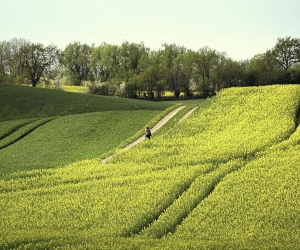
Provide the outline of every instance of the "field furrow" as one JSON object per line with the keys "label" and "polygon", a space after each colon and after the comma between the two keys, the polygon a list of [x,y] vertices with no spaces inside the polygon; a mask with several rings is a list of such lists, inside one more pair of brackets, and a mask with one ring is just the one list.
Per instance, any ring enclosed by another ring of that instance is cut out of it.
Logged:
{"label": "field furrow", "polygon": [[31,119],[29,120],[17,120],[2,122],[0,124],[0,141],[6,137],[10,135],[17,130],[22,127],[36,120],[37,119]]}
{"label": "field furrow", "polygon": [[41,119],[30,122],[15,128],[8,134],[0,140],[0,149],[2,149],[9,146],[25,137],[26,136],[28,135],[36,129],[49,122],[53,120],[53,118],[43,118],[45,119]]}
{"label": "field furrow", "polygon": [[182,223],[182,222],[192,211],[195,208],[207,197],[212,193],[214,189],[222,180],[225,176],[229,174],[243,166],[243,161],[239,160],[235,160],[225,164],[223,164],[213,169],[207,173],[204,173],[197,177],[185,191],[158,217],[151,225],[140,232],[140,236],[148,238],[161,238],[169,233],[173,233],[176,229],[176,227]]}

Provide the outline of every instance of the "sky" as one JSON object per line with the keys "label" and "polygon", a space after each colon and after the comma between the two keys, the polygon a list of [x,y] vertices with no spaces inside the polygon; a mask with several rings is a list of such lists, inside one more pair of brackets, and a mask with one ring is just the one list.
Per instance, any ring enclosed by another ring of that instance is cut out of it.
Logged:
{"label": "sky", "polygon": [[300,0],[295,0],[0,0],[0,41],[9,40],[15,38],[22,38],[35,43],[41,43],[46,46],[54,43],[58,48],[63,49],[70,43],[77,42],[98,46],[104,43],[120,45],[125,41],[132,43],[143,43],[152,50],[160,50],[163,43],[174,44],[196,51],[205,46],[220,52],[226,52],[227,56],[237,61],[249,59],[274,47],[278,38],[290,36],[294,38],[300,38]]}

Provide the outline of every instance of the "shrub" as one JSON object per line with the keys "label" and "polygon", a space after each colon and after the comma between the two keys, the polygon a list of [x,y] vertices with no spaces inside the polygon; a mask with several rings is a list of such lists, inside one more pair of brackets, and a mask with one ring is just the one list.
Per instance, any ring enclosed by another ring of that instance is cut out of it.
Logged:
{"label": "shrub", "polygon": [[115,96],[118,88],[117,87],[114,83],[110,82],[99,82],[95,81],[97,82],[91,83],[88,85],[89,91],[89,93],[93,94],[102,95],[111,96]]}

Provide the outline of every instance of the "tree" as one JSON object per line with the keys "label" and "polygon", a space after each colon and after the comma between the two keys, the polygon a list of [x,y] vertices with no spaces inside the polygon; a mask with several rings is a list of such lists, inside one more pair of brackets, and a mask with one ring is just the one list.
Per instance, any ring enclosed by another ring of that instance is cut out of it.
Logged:
{"label": "tree", "polygon": [[200,49],[199,49],[197,53],[197,58],[195,62],[196,68],[195,68],[197,79],[198,77],[199,87],[200,91],[204,93],[213,86],[211,86],[210,77],[212,72],[216,67],[219,62],[221,54],[216,51],[208,47],[204,47]]}
{"label": "tree", "polygon": [[253,85],[258,86],[262,85],[273,84],[275,80],[276,81],[277,81],[276,77],[277,76],[280,69],[280,65],[279,67],[278,62],[274,56],[273,52],[271,50],[267,50],[264,54],[259,54],[253,57],[250,61],[248,67],[246,71],[248,76],[252,75],[251,76],[252,81],[247,83],[249,84],[247,85]]}
{"label": "tree", "polygon": [[245,72],[247,65],[247,61],[242,61],[238,62],[231,59],[232,58],[223,57],[216,67],[212,75],[212,80],[215,90],[218,90],[225,87],[239,86],[243,86],[246,85],[245,76]]}
{"label": "tree", "polygon": [[147,91],[147,95],[144,96],[146,97],[150,97],[152,100],[154,97],[154,90],[155,92],[156,90],[158,97],[163,90],[164,92],[163,74],[163,68],[162,68],[158,65],[153,65],[149,66],[141,73],[135,77],[136,81],[139,85],[139,89],[142,90]]}
{"label": "tree", "polygon": [[10,45],[5,41],[4,41],[0,43],[0,76],[2,79],[5,78],[9,70],[8,67],[9,63],[8,63],[10,58],[8,57],[7,53],[8,49],[8,45]]}
{"label": "tree", "polygon": [[300,83],[300,63],[296,63],[298,64],[293,64],[289,70],[288,71],[289,79],[289,83],[298,84]]}
{"label": "tree", "polygon": [[175,59],[173,59],[172,67],[168,69],[168,73],[169,73],[167,82],[170,89],[174,92],[174,96],[179,99],[180,93],[180,92],[187,88],[183,87],[188,85],[188,81],[184,66],[184,55],[185,51],[182,49]]}
{"label": "tree", "polygon": [[25,63],[24,59],[21,55],[20,53],[20,49],[25,46],[29,46],[31,44],[30,42],[25,40],[26,39],[19,39],[15,38],[8,41],[5,41],[1,42],[0,47],[0,68],[1,68],[0,72],[1,78],[11,82],[17,83],[18,82],[24,82],[24,81],[26,77],[25,67]]}
{"label": "tree", "polygon": [[103,82],[110,81],[115,78],[117,78],[120,66],[119,57],[119,47],[116,45],[112,45],[104,43],[103,44],[95,48],[93,48],[91,58],[91,67],[92,71],[96,78]]}
{"label": "tree", "polygon": [[48,68],[48,69],[52,67],[57,63],[59,55],[59,51],[55,45],[50,45],[46,47],[44,45],[40,44],[36,44],[32,43],[32,44],[25,45],[20,48],[20,56],[24,62],[26,72],[30,80],[33,87],[37,87],[36,86],[46,69]]}
{"label": "tree", "polygon": [[138,44],[134,43],[129,43],[128,41],[124,41],[120,47],[119,52],[119,58],[120,68],[119,74],[121,79],[126,82],[131,78],[134,76],[138,75],[141,71],[140,62],[141,59],[147,51],[143,43]]}
{"label": "tree", "polygon": [[166,43],[162,45],[164,49],[163,52],[163,64],[166,68],[171,69],[174,65],[174,59],[178,56],[180,52],[183,48],[175,44],[166,44]]}
{"label": "tree", "polygon": [[81,85],[82,81],[86,81],[92,79],[93,77],[91,73],[91,70],[90,61],[93,49],[93,46],[90,46],[86,44],[81,44],[78,42],[74,42],[76,43],[72,43],[68,44],[62,53],[60,58],[60,62],[62,66],[66,68],[69,73],[72,83],[72,84],[77,85]]}
{"label": "tree", "polygon": [[170,90],[174,92],[174,95],[177,99],[180,95],[180,92],[186,90],[188,85],[189,85],[189,80],[185,71],[184,61],[187,50],[186,48],[182,46],[178,46],[174,44],[164,44],[163,56],[162,65],[165,69],[166,75],[166,82],[169,89]]}
{"label": "tree", "polygon": [[125,83],[124,89],[122,94],[121,95],[125,97],[132,98],[137,98],[137,93],[139,90],[139,88],[137,80],[134,76],[133,78],[129,79],[129,81]]}
{"label": "tree", "polygon": [[194,90],[196,90],[195,83],[195,74],[194,76],[196,66],[197,54],[197,53],[191,50],[188,50],[184,55],[183,63],[185,79],[185,84],[183,85],[184,91],[187,96],[191,96],[192,95],[191,91]]}
{"label": "tree", "polygon": [[296,38],[287,37],[285,38],[278,38],[276,43],[272,51],[272,52],[278,63],[281,68],[285,71],[286,71],[295,63],[300,62],[300,39]]}

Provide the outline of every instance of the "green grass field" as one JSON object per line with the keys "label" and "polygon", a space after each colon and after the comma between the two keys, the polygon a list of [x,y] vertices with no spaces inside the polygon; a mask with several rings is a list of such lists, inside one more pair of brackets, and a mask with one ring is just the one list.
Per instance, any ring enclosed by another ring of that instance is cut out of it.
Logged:
{"label": "green grass field", "polygon": [[[300,85],[275,85],[272,86],[223,89],[214,99],[182,102],[187,107],[179,113],[149,141],[145,141],[130,149],[122,149],[122,145],[141,134],[146,125],[153,124],[167,112],[180,104],[175,102],[159,103],[140,101],[138,110],[134,100],[96,97],[97,105],[84,113],[79,107],[70,114],[65,112],[73,104],[71,95],[68,104],[57,105],[55,116],[36,111],[37,116],[32,116],[29,108],[17,114],[15,119],[4,119],[0,124],[0,201],[0,249],[299,249],[300,237],[300,191],[300,158],[299,154],[300,132],[296,123],[300,105]],[[180,117],[196,104],[199,108],[187,119],[179,122]],[[116,156],[107,164],[101,163],[101,157],[109,152],[115,152]],[[74,93],[74,101],[79,94],[83,105],[95,96]],[[59,98],[50,95],[72,94],[46,89],[49,100]],[[107,100],[111,102],[120,100],[122,104],[114,104],[104,110],[98,108]],[[14,95],[15,85],[6,92],[8,102],[9,92]],[[127,101],[130,108],[123,107]],[[44,110],[41,103],[38,110]],[[36,89],[26,88],[35,93]],[[2,110],[3,117],[8,117]]]}
{"label": "green grass field", "polygon": [[33,118],[38,118],[54,116],[60,116],[84,113],[108,111],[117,111],[148,110],[155,110],[162,111],[174,104],[175,103],[162,102],[158,103],[152,102],[146,102],[141,100],[137,100],[114,97],[100,96],[88,94],[67,92],[61,90],[37,88],[33,88],[26,86],[0,84],[0,121]]}
{"label": "green grass field", "polygon": [[[4,121],[0,122],[0,164],[1,168],[0,176],[14,171],[60,167],[76,161],[94,158],[108,153],[115,148],[121,147],[143,133],[144,127],[148,125],[152,125],[169,110],[176,107],[176,103],[164,102],[160,103],[92,95],[65,92],[57,90],[33,88],[24,86],[0,85],[1,91],[1,107],[0,112]],[[17,111],[13,113],[8,112],[8,106]],[[52,112],[45,112],[50,105]],[[34,112],[29,108],[34,106]],[[81,106],[89,108],[84,110]]]}

